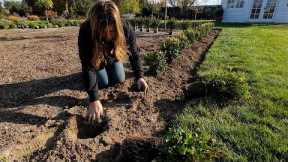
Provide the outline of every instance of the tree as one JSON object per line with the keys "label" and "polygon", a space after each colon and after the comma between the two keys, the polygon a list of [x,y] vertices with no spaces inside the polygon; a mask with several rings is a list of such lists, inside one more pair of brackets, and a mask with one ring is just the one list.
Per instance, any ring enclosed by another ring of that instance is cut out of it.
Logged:
{"label": "tree", "polygon": [[11,14],[16,13],[20,15],[21,16],[25,16],[25,14],[30,12],[30,9],[28,5],[27,4],[27,3],[19,1],[5,1],[4,5],[6,9],[8,9]]}
{"label": "tree", "polygon": [[49,21],[48,18],[47,10],[48,12],[48,10],[53,8],[54,4],[52,0],[37,0],[36,5],[39,6],[39,7],[44,9],[45,11],[46,20]]}
{"label": "tree", "polygon": [[72,7],[69,8],[71,13],[72,11],[74,15],[81,16],[85,16],[87,11],[88,11],[92,3],[92,0],[76,0],[72,1]]}
{"label": "tree", "polygon": [[197,4],[198,0],[169,0],[170,5],[174,7],[179,7],[181,10],[180,9],[181,13],[182,16],[182,13],[186,13],[185,11],[189,8],[193,10],[195,16],[195,20],[199,11],[198,10]]}
{"label": "tree", "polygon": [[130,13],[134,13],[134,14],[139,12],[140,10],[140,5],[139,0],[122,0],[120,3],[119,7],[121,14]]}
{"label": "tree", "polygon": [[196,4],[197,0],[169,0],[170,5],[174,7],[187,8],[191,7]]}
{"label": "tree", "polygon": [[158,18],[161,8],[165,6],[165,0],[140,0],[140,4],[141,12],[143,16],[150,16],[157,15]]}
{"label": "tree", "polygon": [[152,13],[152,17],[155,13],[156,14],[159,16],[159,13],[161,9],[161,7],[164,7],[165,5],[165,0],[150,0],[147,4],[149,8],[151,8]]}

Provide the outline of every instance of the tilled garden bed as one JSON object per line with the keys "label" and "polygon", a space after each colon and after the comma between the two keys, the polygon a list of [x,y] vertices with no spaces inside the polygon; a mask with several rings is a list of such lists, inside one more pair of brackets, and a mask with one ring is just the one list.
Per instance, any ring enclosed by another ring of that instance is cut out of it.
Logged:
{"label": "tilled garden bed", "polygon": [[[184,49],[181,55],[170,64],[167,70],[156,77],[150,76],[144,76],[150,87],[148,95],[144,96],[143,92],[134,92],[132,87],[134,78],[129,75],[131,71],[127,69],[127,80],[122,84],[101,91],[101,98],[107,117],[106,121],[101,128],[89,126],[82,118],[88,103],[87,95],[83,88],[80,72],[81,68],[77,51],[77,42],[78,28],[60,28],[62,29],[22,30],[0,31],[0,72],[0,157],[7,157],[11,160],[28,161],[55,161],[59,160],[96,161],[152,161],[158,154],[157,146],[161,143],[161,135],[167,124],[180,111],[184,103],[182,98],[184,94],[183,89],[193,78],[195,65],[202,61],[205,53],[220,31],[211,31],[208,36],[193,44],[191,48]],[[164,34],[159,34],[155,36],[139,36],[137,42],[143,55],[145,51],[158,50],[161,41],[168,36]]]}

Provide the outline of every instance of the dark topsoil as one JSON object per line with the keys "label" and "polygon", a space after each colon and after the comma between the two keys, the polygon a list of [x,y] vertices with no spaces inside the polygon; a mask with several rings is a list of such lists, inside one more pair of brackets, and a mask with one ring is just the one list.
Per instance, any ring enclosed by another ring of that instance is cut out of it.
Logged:
{"label": "dark topsoil", "polygon": [[[81,68],[77,51],[77,42],[78,28],[62,28],[60,29],[26,30],[0,30],[0,37],[0,117],[0,157],[7,157],[12,161],[102,161],[150,161],[157,156],[157,147],[161,142],[161,135],[165,129],[168,122],[172,120],[184,105],[183,98],[183,88],[191,81],[195,67],[203,58],[204,54],[210,46],[219,31],[210,32],[209,36],[194,44],[191,48],[183,50],[181,56],[172,62],[167,71],[157,77],[145,76],[150,88],[148,96],[144,96],[143,92],[134,92],[132,86],[134,80],[129,67],[126,73],[127,79],[124,83],[101,91],[101,98],[107,117],[101,125],[91,126],[82,118],[88,103],[87,95],[84,91],[80,73]],[[159,43],[168,36],[162,33],[156,35],[139,33],[137,41],[142,53],[159,49]]]}

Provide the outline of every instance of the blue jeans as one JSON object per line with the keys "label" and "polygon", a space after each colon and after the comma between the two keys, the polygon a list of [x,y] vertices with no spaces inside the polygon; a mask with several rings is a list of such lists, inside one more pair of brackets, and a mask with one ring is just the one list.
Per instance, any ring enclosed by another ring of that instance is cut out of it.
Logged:
{"label": "blue jeans", "polygon": [[115,62],[106,66],[102,69],[96,71],[97,78],[98,82],[98,85],[100,89],[105,88],[112,85],[125,81],[125,73],[123,63],[115,61]]}

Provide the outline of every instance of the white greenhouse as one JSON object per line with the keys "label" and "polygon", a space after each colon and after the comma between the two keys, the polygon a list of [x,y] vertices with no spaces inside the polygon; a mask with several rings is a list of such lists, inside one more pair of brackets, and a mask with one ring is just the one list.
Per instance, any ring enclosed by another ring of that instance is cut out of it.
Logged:
{"label": "white greenhouse", "polygon": [[288,0],[222,0],[222,5],[224,10],[223,21],[224,22],[229,22],[250,23],[254,23],[252,22],[259,23],[288,23]]}

